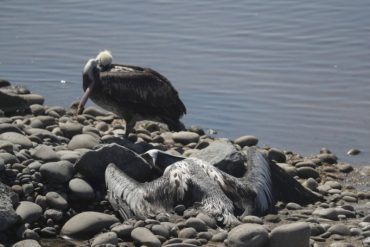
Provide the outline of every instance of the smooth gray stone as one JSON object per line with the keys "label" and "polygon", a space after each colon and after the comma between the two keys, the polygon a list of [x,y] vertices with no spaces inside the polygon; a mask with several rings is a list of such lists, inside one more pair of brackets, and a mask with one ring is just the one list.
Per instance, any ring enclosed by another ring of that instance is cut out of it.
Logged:
{"label": "smooth gray stone", "polygon": [[80,178],[74,178],[69,181],[69,188],[71,192],[71,198],[81,200],[89,200],[94,199],[95,195],[94,190],[90,184],[84,180]]}
{"label": "smooth gray stone", "polygon": [[76,215],[67,221],[64,225],[61,230],[61,235],[67,236],[71,238],[82,239],[88,239],[100,232],[103,228],[107,228],[113,224],[119,222],[119,221],[115,216],[97,212],[88,211]]}
{"label": "smooth gray stone", "polygon": [[45,162],[49,162],[56,161],[60,160],[60,159],[59,155],[55,152],[51,146],[44,145],[40,145],[36,147],[31,154],[35,159],[41,160]]}
{"label": "smooth gray stone", "polygon": [[263,220],[260,218],[256,216],[250,215],[246,215],[248,216],[243,217],[241,221],[244,223],[260,224],[261,225],[263,224]]}
{"label": "smooth gray stone", "polygon": [[106,112],[101,110],[96,107],[92,107],[94,106],[90,107],[86,107],[88,108],[84,109],[83,114],[87,114],[95,117],[100,116],[107,116],[112,114],[108,112]]}
{"label": "smooth gray stone", "polygon": [[319,172],[314,169],[315,168],[307,167],[301,167],[297,168],[297,175],[302,178],[318,178],[320,176]]}
{"label": "smooth gray stone", "polygon": [[167,239],[170,237],[170,233],[169,229],[164,226],[160,224],[158,225],[153,225],[151,229],[151,230],[153,234],[162,236]]}
{"label": "smooth gray stone", "polygon": [[67,122],[65,123],[61,123],[59,124],[60,128],[63,133],[65,137],[70,138],[71,138],[76,135],[82,134],[83,125],[78,123]]}
{"label": "smooth gray stone", "polygon": [[211,240],[214,242],[222,242],[226,239],[228,235],[227,232],[221,232],[214,234]]}
{"label": "smooth gray stone", "polygon": [[354,245],[349,243],[343,242],[335,242],[331,244],[330,247],[355,247]]}
{"label": "smooth gray stone", "polygon": [[55,192],[49,192],[44,196],[46,197],[46,201],[49,206],[55,209],[64,210],[68,208],[68,203],[65,198],[62,197],[59,193]]}
{"label": "smooth gray stone", "polygon": [[339,219],[338,218],[338,214],[336,210],[337,209],[331,208],[318,208],[314,210],[313,215],[328,219],[335,220]]}
{"label": "smooth gray stone", "polygon": [[145,245],[149,247],[160,247],[161,245],[161,243],[159,239],[148,229],[144,227],[137,227],[139,228],[135,228],[131,233],[131,236],[134,240],[138,242],[142,245]]}
{"label": "smooth gray stone", "polygon": [[[108,164],[113,163],[119,167],[122,170],[136,180],[141,181],[139,182],[150,181],[153,179],[153,175],[152,170],[147,162],[142,158],[134,152],[126,148],[116,144],[108,144],[96,150],[89,151],[82,155],[80,159],[75,163],[75,170],[80,173],[84,175],[91,183],[95,183],[104,181],[104,176],[105,170]],[[124,165],[126,164],[133,164],[131,165]]]}
{"label": "smooth gray stone", "polygon": [[0,134],[8,132],[13,132],[21,134],[23,134],[21,130],[22,129],[20,129],[16,126],[12,124],[6,123],[1,123],[0,126]]}
{"label": "smooth gray stone", "polygon": [[342,224],[337,224],[332,226],[327,230],[327,231],[333,234],[337,234],[343,236],[350,236],[351,234],[350,230],[346,225]]}
{"label": "smooth gray stone", "polygon": [[279,163],[285,163],[286,161],[286,157],[283,151],[280,150],[275,148],[271,148],[268,152],[268,158],[273,161],[275,161]]}
{"label": "smooth gray stone", "polygon": [[29,94],[18,94],[18,98],[19,97],[23,99],[27,102],[28,105],[37,104],[38,104],[42,105],[44,102],[44,97],[40,95],[36,94],[31,94],[31,93]]}
{"label": "smooth gray stone", "polygon": [[260,247],[264,247],[268,242],[268,233],[266,229],[262,226],[258,224],[242,224],[232,229],[229,233],[227,238],[227,242],[229,247],[243,247],[247,246]]}
{"label": "smooth gray stone", "polygon": [[59,143],[60,141],[58,137],[56,135],[45,129],[39,128],[28,128],[24,130],[27,135],[30,135],[35,136],[41,139],[49,138],[50,139],[54,142],[55,142]]}
{"label": "smooth gray stone", "polygon": [[4,162],[6,164],[10,164],[19,163],[19,162],[18,158],[14,155],[9,153],[0,153],[0,157]]}
{"label": "smooth gray stone", "polygon": [[0,134],[0,139],[3,140],[11,142],[11,143],[20,145],[22,148],[26,148],[27,149],[32,147],[33,145],[30,139],[27,137],[21,134],[14,132],[7,132]]}
{"label": "smooth gray stone", "polygon": [[15,193],[11,191],[9,187],[0,182],[0,223],[1,221],[0,227],[0,231],[6,230],[7,229],[16,223],[18,219],[18,217],[13,207],[12,199],[15,195]]}
{"label": "smooth gray stone", "polygon": [[188,227],[192,227],[193,228],[197,231],[200,232],[207,231],[207,227],[206,223],[202,220],[198,218],[191,217],[185,221],[185,225]]}
{"label": "smooth gray stone", "polygon": [[131,237],[131,233],[134,228],[132,225],[120,224],[121,225],[116,226],[111,229],[112,231],[117,233],[118,237],[122,239],[126,239],[130,237]]}
{"label": "smooth gray stone", "polygon": [[195,238],[197,234],[197,232],[194,228],[190,227],[186,227],[188,228],[183,228],[183,229],[179,231],[178,236],[180,238]]}
{"label": "smooth gray stone", "polygon": [[109,244],[116,246],[118,243],[118,238],[116,233],[114,232],[105,232],[107,233],[102,233],[96,236],[93,241],[91,245],[92,247],[97,246]]}
{"label": "smooth gray stone", "polygon": [[81,149],[85,148],[88,149],[92,149],[96,147],[99,143],[99,140],[93,136],[89,134],[81,134],[73,136],[73,137],[70,141],[67,146],[69,150]]}
{"label": "smooth gray stone", "polygon": [[4,150],[5,152],[12,153],[14,148],[14,144],[8,141],[0,140],[0,149]]}
{"label": "smooth gray stone", "polygon": [[200,137],[199,134],[193,132],[187,131],[179,131],[181,132],[176,132],[172,134],[172,138],[175,142],[180,143],[184,145],[186,145],[190,143],[196,143],[198,142]]}
{"label": "smooth gray stone", "polygon": [[29,109],[29,105],[26,100],[23,99],[17,95],[11,95],[4,92],[0,91],[0,110],[7,114],[22,113]]}
{"label": "smooth gray stone", "polygon": [[216,227],[217,229],[217,224],[215,219],[203,213],[200,213],[195,217],[201,220],[205,223],[206,223],[207,226],[215,229]]}
{"label": "smooth gray stone", "polygon": [[64,108],[60,106],[52,106],[54,107],[50,107],[46,109],[45,113],[48,114],[52,111],[56,112],[56,114],[57,112],[59,116],[62,116],[66,114],[66,112],[65,108]]}
{"label": "smooth gray stone", "polygon": [[246,136],[241,136],[234,140],[234,143],[239,145],[239,146],[243,148],[245,146],[251,147],[252,146],[256,146],[258,143],[258,138],[254,137],[256,136],[248,135],[244,135]]}
{"label": "smooth gray stone", "polygon": [[276,227],[272,230],[270,234],[270,243],[269,247],[282,247],[280,246],[289,247],[310,247],[310,228],[308,224],[303,222],[298,222],[296,223],[287,224]]}
{"label": "smooth gray stone", "polygon": [[35,118],[40,120],[43,124],[44,126],[48,126],[55,125],[57,122],[55,118],[51,116],[45,115],[39,115],[41,116],[36,116]]}
{"label": "smooth gray stone", "polygon": [[74,169],[72,164],[68,161],[64,160],[65,161],[51,162],[43,164],[40,168],[40,171],[44,179],[51,183],[63,183],[67,182],[73,177],[74,173]]}
{"label": "smooth gray stone", "polygon": [[42,213],[42,208],[37,204],[32,202],[26,201],[21,201],[16,210],[16,214],[19,215],[22,220],[22,222],[27,223],[31,223],[38,220],[41,217]]}
{"label": "smooth gray stone", "polygon": [[63,218],[63,212],[61,210],[53,209],[47,209],[46,211],[45,209],[44,215],[46,219],[50,219],[49,218],[56,222],[58,222],[62,220]]}
{"label": "smooth gray stone", "polygon": [[16,243],[11,246],[13,247],[41,247],[41,246],[38,242],[38,241],[31,239],[25,239],[27,240],[23,240]]}
{"label": "smooth gray stone", "polygon": [[234,176],[239,177],[245,173],[245,168],[244,163],[245,159],[242,153],[238,151],[230,141],[225,139],[221,139],[211,143],[209,146],[192,154],[191,157],[199,158],[215,166],[221,170],[225,172]]}
{"label": "smooth gray stone", "polygon": [[34,105],[30,105],[30,108],[31,112],[34,116],[43,115],[45,113],[45,109],[43,105],[37,104],[32,104]]}

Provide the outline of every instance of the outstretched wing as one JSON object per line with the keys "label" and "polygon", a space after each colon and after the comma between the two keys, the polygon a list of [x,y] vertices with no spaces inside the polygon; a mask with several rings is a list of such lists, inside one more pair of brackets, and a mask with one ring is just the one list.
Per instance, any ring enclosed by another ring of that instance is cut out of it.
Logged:
{"label": "outstretched wing", "polygon": [[100,72],[101,90],[113,100],[123,104],[127,104],[153,108],[150,110],[159,110],[166,115],[177,119],[186,113],[186,109],[183,103],[179,98],[178,93],[169,80],[157,72],[151,69],[127,65],[116,65],[114,64],[107,70]]}

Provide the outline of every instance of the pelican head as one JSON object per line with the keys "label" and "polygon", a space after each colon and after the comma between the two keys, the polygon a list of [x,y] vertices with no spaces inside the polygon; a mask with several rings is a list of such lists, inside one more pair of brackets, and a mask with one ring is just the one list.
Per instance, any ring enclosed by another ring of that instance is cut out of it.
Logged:
{"label": "pelican head", "polygon": [[97,55],[96,60],[100,66],[104,68],[105,67],[110,65],[111,64],[112,64],[113,57],[110,51],[108,50],[103,50]]}
{"label": "pelican head", "polygon": [[100,69],[99,68],[97,59],[89,59],[87,63],[85,65],[83,71],[83,87],[85,91],[85,92],[81,98],[78,108],[77,112],[78,114],[82,113],[82,112],[90,94],[96,82],[96,77],[100,77],[99,76],[98,74]]}

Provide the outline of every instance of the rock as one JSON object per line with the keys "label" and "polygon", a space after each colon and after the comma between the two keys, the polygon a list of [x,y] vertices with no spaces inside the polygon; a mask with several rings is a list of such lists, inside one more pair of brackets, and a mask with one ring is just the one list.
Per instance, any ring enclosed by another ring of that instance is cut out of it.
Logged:
{"label": "rock", "polygon": [[0,223],[1,221],[0,228],[0,232],[5,230],[7,229],[16,223],[18,219],[17,215],[13,207],[13,203],[12,197],[16,196],[15,195],[14,192],[11,191],[9,187],[5,186],[0,180]]}
{"label": "rock", "polygon": [[63,183],[67,182],[73,177],[74,173],[73,164],[68,161],[63,160],[65,161],[51,162],[43,164],[40,168],[40,171],[44,179],[51,183]]}
{"label": "rock", "polygon": [[333,234],[336,234],[344,236],[349,236],[351,235],[350,230],[346,225],[342,224],[337,224],[332,226],[331,226],[327,231]]}
{"label": "rock", "polygon": [[190,227],[186,228],[185,228],[179,231],[178,236],[180,238],[195,238],[197,234],[196,230],[194,228]]}
{"label": "rock", "polygon": [[100,116],[106,116],[110,114],[112,114],[101,110],[96,107],[92,106],[93,107],[86,107],[88,108],[84,109],[83,114],[87,114],[95,117]]}
{"label": "rock", "polygon": [[21,134],[23,134],[21,130],[19,128],[12,124],[6,123],[1,123],[0,126],[0,134],[8,132],[13,132]]}
{"label": "rock", "polygon": [[343,242],[335,242],[331,244],[330,247],[355,247],[355,246],[349,243]]}
{"label": "rock", "polygon": [[[122,170],[136,180],[141,181],[139,182],[150,181],[153,177],[152,170],[146,161],[132,151],[126,148],[116,144],[110,144],[106,145],[99,149],[86,152],[75,164],[76,171],[82,174],[92,183],[103,182],[104,178],[105,170],[108,164],[113,163],[119,167]],[[123,165],[125,164],[136,164],[131,166]]]}
{"label": "rock", "polygon": [[188,227],[192,227],[193,228],[198,232],[207,231],[207,226],[204,221],[198,218],[192,218],[194,217],[190,218],[185,221],[185,225]]}
{"label": "rock", "polygon": [[286,161],[286,157],[283,151],[279,150],[275,148],[271,148],[268,152],[268,158],[272,161],[274,161],[280,163],[285,163]]}
{"label": "rock", "polygon": [[299,222],[297,223],[293,223],[279,226],[273,229],[270,234],[270,243],[269,247],[278,247],[282,246],[287,247],[310,247],[310,228],[308,224],[303,222]]}
{"label": "rock", "polygon": [[42,208],[38,205],[32,202],[26,201],[21,201],[19,205],[16,210],[16,214],[19,215],[22,220],[22,222],[27,223],[31,223],[38,220],[41,217],[42,213]]}
{"label": "rock", "polygon": [[119,222],[119,221],[115,216],[97,212],[88,211],[76,215],[67,221],[64,225],[61,230],[61,235],[65,235],[72,238],[81,239],[88,239],[102,230],[102,229],[107,228],[113,224]]}
{"label": "rock", "polygon": [[33,145],[29,138],[21,134],[14,132],[6,132],[1,134],[0,135],[0,139],[3,140],[11,142],[11,143],[20,145],[23,148],[31,148]]}
{"label": "rock", "polygon": [[300,205],[296,203],[291,202],[287,204],[286,207],[287,209],[292,210],[297,210],[302,209],[302,205],[301,207]]}
{"label": "rock", "polygon": [[172,134],[172,138],[175,142],[180,143],[184,145],[186,145],[190,143],[196,143],[198,142],[200,137],[199,134],[193,132],[185,131],[179,131],[181,132],[176,132]]}
{"label": "rock", "polygon": [[252,146],[256,146],[258,142],[258,140],[255,136],[247,135],[245,136],[241,136],[234,140],[234,143],[239,145],[239,146],[243,148],[245,146],[251,147]]}
{"label": "rock", "polygon": [[65,137],[70,138],[71,138],[76,135],[82,134],[83,125],[78,123],[66,122],[68,123],[61,123],[59,124],[60,128],[63,133]]}
{"label": "rock", "polygon": [[263,224],[263,220],[260,218],[256,216],[250,215],[246,215],[248,216],[243,217],[241,221],[244,223],[260,224],[262,225]]}
{"label": "rock", "polygon": [[297,175],[302,178],[318,178],[320,175],[316,170],[310,167],[299,167],[297,170]]}
{"label": "rock", "polygon": [[102,233],[95,237],[91,245],[92,246],[98,246],[110,244],[116,246],[118,243],[118,238],[116,233],[114,232],[105,232],[107,233]]}
{"label": "rock", "polygon": [[131,233],[134,228],[132,225],[121,224],[117,226],[116,226],[111,229],[113,232],[117,233],[118,237],[122,239],[127,239],[131,237]]}
{"label": "rock", "polygon": [[358,149],[350,149],[347,153],[348,155],[352,155],[351,156],[360,154],[362,152]]}
{"label": "rock", "polygon": [[160,224],[158,225],[153,225],[151,229],[151,230],[153,234],[162,236],[167,239],[170,237],[170,233],[169,229],[164,226]]}
{"label": "rock", "polygon": [[16,243],[11,246],[13,247],[41,247],[41,246],[38,242],[38,241],[31,239],[25,239],[27,240],[23,240]]}
{"label": "rock", "polygon": [[336,164],[337,162],[337,157],[334,155],[330,153],[325,153],[318,155],[318,157],[322,163],[332,164]]}
{"label": "rock", "polygon": [[34,105],[30,105],[30,108],[31,112],[34,116],[43,115],[45,112],[45,110],[43,106],[39,104],[32,104]]}
{"label": "rock", "polygon": [[34,94],[18,94],[18,98],[19,97],[23,99],[27,102],[28,105],[38,104],[42,105],[44,102],[44,97],[40,95]]}
{"label": "rock", "polygon": [[39,128],[28,128],[24,130],[27,135],[30,135],[35,136],[41,139],[49,138],[50,139],[54,142],[59,143],[60,141],[58,137],[56,135],[45,129]]}
{"label": "rock", "polygon": [[228,236],[227,232],[220,232],[215,234],[214,234],[211,240],[214,242],[224,242],[224,241],[227,237]]}
{"label": "rock", "polygon": [[64,210],[68,208],[68,203],[59,193],[55,192],[49,192],[44,196],[46,197],[46,201],[49,206],[55,209]]}
{"label": "rock", "polygon": [[57,161],[60,159],[59,155],[55,152],[51,146],[44,145],[40,145],[36,147],[31,154],[33,157],[33,158],[41,160],[45,162]]}
{"label": "rock", "polygon": [[29,105],[26,100],[23,99],[17,95],[11,95],[0,91],[0,110],[4,112],[5,114],[9,114],[22,113],[29,109]]}
{"label": "rock", "polygon": [[216,227],[217,229],[217,223],[215,219],[214,218],[207,215],[203,213],[200,213],[195,217],[203,221],[207,226],[215,229]]}
{"label": "rock", "polygon": [[267,230],[262,226],[257,224],[242,224],[232,229],[229,233],[227,238],[227,242],[229,247],[243,247],[248,246],[259,247],[263,247],[267,245],[269,239]]}
{"label": "rock", "polygon": [[311,178],[309,178],[302,184],[306,187],[311,190],[316,191],[318,187],[318,184],[316,180],[310,177]]}
{"label": "rock", "polygon": [[139,228],[135,228],[131,233],[131,237],[140,244],[143,245],[145,245],[149,247],[160,247],[161,245],[161,243],[157,237],[148,229],[144,227],[137,227]]}
{"label": "rock", "polygon": [[333,220],[337,220],[338,218],[338,214],[336,210],[337,209],[331,208],[316,208],[312,214],[320,217]]}
{"label": "rock", "polygon": [[241,177],[245,172],[245,168],[244,163],[245,159],[242,153],[238,151],[230,141],[226,140],[217,140],[212,142],[209,146],[192,154],[191,157],[199,158],[215,166],[221,170],[227,173],[237,177]]}
{"label": "rock", "polygon": [[92,149],[96,147],[99,143],[99,140],[93,136],[89,134],[78,134],[80,135],[75,135],[68,144],[68,149],[73,150],[77,149],[81,149],[85,148],[88,149]]}
{"label": "rock", "polygon": [[59,210],[53,209],[47,209],[46,211],[45,209],[44,215],[46,219],[50,219],[49,218],[56,222],[58,222],[62,220],[63,218],[63,212]]}
{"label": "rock", "polygon": [[69,188],[71,192],[71,199],[76,199],[84,201],[85,200],[90,200],[94,199],[95,195],[94,190],[89,183],[82,179],[78,178],[73,178],[75,179],[70,180],[69,184]]}

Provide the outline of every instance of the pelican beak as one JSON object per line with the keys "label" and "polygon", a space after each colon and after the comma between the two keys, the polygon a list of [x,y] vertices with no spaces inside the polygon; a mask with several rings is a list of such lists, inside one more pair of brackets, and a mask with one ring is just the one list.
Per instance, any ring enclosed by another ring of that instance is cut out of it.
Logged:
{"label": "pelican beak", "polygon": [[95,80],[92,80],[92,82],[89,86],[85,91],[83,95],[80,100],[80,102],[77,109],[77,113],[78,115],[82,113],[84,109],[84,107],[88,99],[92,89],[93,89],[95,82]]}

